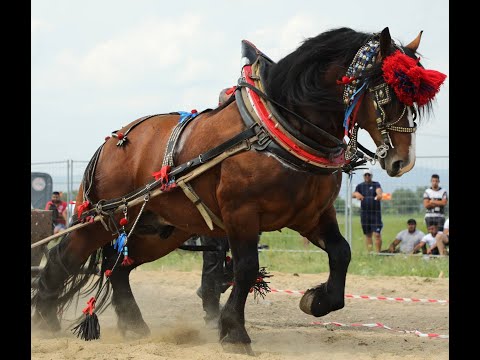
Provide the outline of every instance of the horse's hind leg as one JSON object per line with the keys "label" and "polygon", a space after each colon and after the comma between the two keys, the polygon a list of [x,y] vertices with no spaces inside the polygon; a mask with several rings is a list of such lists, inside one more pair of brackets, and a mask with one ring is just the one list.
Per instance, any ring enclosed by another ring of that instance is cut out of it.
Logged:
{"label": "horse's hind leg", "polygon": [[[129,279],[130,271],[139,265],[121,266],[121,259],[120,259],[109,277],[112,287],[112,302],[118,319],[117,326],[123,336],[126,337],[128,329],[139,337],[145,337],[150,335],[150,330],[143,318],[140,310],[136,302],[131,289]],[[103,255],[102,270],[112,269],[118,257],[118,252],[110,245],[103,247]]]}
{"label": "horse's hind leg", "polygon": [[333,208],[320,218],[319,224],[313,231],[308,234],[304,234],[311,242],[325,250],[328,254],[329,260],[330,274],[327,282],[307,290],[300,301],[300,309],[304,312],[319,317],[344,307],[344,300],[346,277],[348,266],[351,259],[351,253],[350,246],[340,232],[337,223],[334,210]]}

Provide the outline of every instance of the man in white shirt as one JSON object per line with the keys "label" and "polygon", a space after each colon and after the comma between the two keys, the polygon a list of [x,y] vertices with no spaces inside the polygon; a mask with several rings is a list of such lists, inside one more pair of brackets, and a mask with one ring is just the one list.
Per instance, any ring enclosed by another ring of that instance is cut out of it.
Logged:
{"label": "man in white shirt", "polygon": [[[400,252],[406,254],[412,254],[415,246],[421,242],[425,235],[422,231],[416,229],[416,220],[412,218],[407,221],[407,229],[401,231],[396,235],[395,239],[391,244],[388,249],[388,253],[396,253]],[[400,245],[398,249],[396,245]]]}
{"label": "man in white shirt", "polygon": [[429,234],[425,235],[420,243],[415,246],[414,251],[415,252],[420,249],[425,245],[427,246],[426,254],[431,255],[438,255],[440,254],[439,250],[437,246],[437,241],[443,241],[446,236],[443,232],[438,231],[438,226],[434,224],[427,227]]}

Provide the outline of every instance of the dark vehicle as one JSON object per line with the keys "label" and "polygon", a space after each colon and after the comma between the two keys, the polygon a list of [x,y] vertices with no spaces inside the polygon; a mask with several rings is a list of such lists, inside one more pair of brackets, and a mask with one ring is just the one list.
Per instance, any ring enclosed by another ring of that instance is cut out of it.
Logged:
{"label": "dark vehicle", "polygon": [[48,173],[40,172],[31,172],[31,209],[45,209],[46,203],[50,200],[53,189],[53,184],[52,177]]}

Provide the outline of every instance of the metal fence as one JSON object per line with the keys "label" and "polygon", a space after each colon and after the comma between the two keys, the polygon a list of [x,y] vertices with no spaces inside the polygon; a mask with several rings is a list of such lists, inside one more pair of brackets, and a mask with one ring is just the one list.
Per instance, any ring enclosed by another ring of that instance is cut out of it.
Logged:
{"label": "metal fence", "polygon": [[[408,173],[398,178],[391,178],[378,165],[368,166],[373,172],[373,180],[378,181],[381,185],[383,192],[387,194],[386,200],[382,201],[382,215],[390,215],[405,219],[405,224],[408,217],[423,216],[423,192],[429,187],[432,174],[438,174],[440,178],[440,186],[448,191],[449,187],[449,158],[444,156],[417,157],[415,167]],[[52,162],[31,163],[31,172],[45,172],[51,175],[53,182],[53,191],[58,191],[63,193],[67,202],[74,200],[83,177],[88,161],[65,160]],[[344,236],[351,245],[351,239],[359,234],[352,234],[352,226],[353,222],[359,223],[359,201],[352,198],[352,194],[357,184],[363,181],[363,170],[358,170],[351,177],[343,175],[341,191],[335,205],[337,211],[340,228]],[[278,236],[285,236],[290,237],[295,235],[278,233]],[[448,203],[446,209],[446,217],[448,217]],[[398,231],[404,229],[399,227]]]}

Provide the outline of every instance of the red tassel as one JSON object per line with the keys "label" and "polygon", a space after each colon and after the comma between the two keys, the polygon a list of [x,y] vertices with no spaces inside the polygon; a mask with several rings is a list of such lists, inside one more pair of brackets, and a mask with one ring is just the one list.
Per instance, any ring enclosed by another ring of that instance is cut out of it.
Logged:
{"label": "red tassel", "polygon": [[128,266],[133,264],[134,262],[134,260],[128,256],[124,256],[124,258],[121,264],[123,266]]}
{"label": "red tassel", "polygon": [[110,138],[110,136],[106,136],[105,139],[105,141],[108,141]]}
{"label": "red tassel", "polygon": [[105,271],[105,275],[107,278],[111,276],[112,270],[109,269]]}
{"label": "red tassel", "polygon": [[124,138],[124,134],[120,132],[117,133],[117,137],[120,141],[121,140]]}
{"label": "red tassel", "polygon": [[82,311],[86,316],[84,320],[78,325],[72,329],[73,333],[82,339],[87,341],[100,338],[100,327],[97,316],[94,312],[95,304],[96,300],[93,296],[88,302],[86,308]]}
{"label": "red tassel", "polygon": [[123,219],[120,219],[119,224],[122,226],[126,226],[124,225],[128,224],[128,220],[125,218],[121,218]]}
{"label": "red tassel", "polygon": [[191,114],[194,114],[198,112],[196,109],[192,109],[191,112]]}
{"label": "red tassel", "polygon": [[152,174],[155,178],[155,180],[157,180],[161,179],[162,184],[163,183],[167,183],[168,181],[168,172],[170,171],[171,167],[167,165],[164,165],[160,170],[160,171],[155,172]]}
{"label": "red tassel", "polygon": [[85,202],[79,205],[77,209],[77,215],[79,219],[84,211],[88,209],[89,209],[90,205],[89,201],[85,201]]}
{"label": "red tassel", "polygon": [[391,55],[385,58],[382,66],[383,76],[387,84],[393,88],[397,96],[401,102],[408,106],[412,106],[415,101],[419,107],[424,105],[434,98],[446,78],[446,75],[434,70],[427,70],[418,65],[418,60],[409,57],[398,50]]}
{"label": "red tassel", "polygon": [[350,77],[344,76],[340,79],[342,80],[336,80],[336,82],[338,85],[345,84],[343,85],[347,84],[351,83],[351,82],[356,79],[354,77]]}

